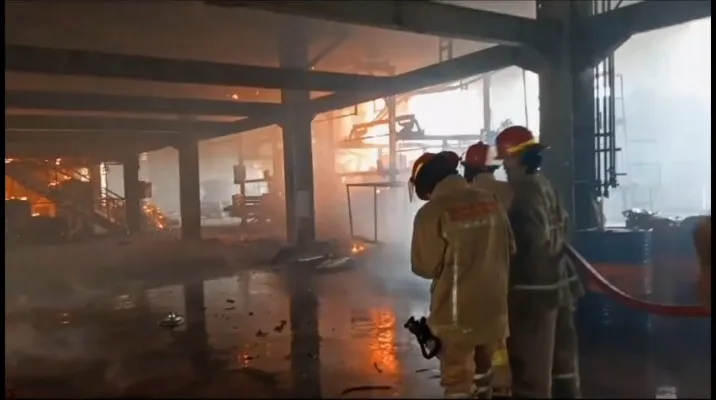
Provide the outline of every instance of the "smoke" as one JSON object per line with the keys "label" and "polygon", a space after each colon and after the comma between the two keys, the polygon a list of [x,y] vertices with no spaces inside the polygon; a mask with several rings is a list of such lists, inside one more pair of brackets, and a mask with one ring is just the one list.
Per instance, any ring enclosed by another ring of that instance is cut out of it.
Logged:
{"label": "smoke", "polygon": [[[627,174],[619,179],[620,185],[605,202],[605,213],[608,221],[613,223],[621,220],[621,210],[632,208],[645,208],[665,215],[681,217],[709,212],[711,199],[711,19],[709,18],[653,32],[635,36],[615,53],[618,95],[616,116],[624,122],[617,126],[617,146],[622,149],[617,159],[617,170]],[[619,87],[620,79],[623,80],[623,94]]]}

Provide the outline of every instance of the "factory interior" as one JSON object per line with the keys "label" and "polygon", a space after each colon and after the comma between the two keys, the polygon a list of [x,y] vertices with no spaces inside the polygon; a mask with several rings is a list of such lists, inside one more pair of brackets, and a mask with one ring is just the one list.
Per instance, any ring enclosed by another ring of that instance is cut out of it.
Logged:
{"label": "factory interior", "polygon": [[269,1],[189,0],[180,2],[78,1],[5,2],[5,176],[6,396],[12,398],[122,397],[247,398],[440,398],[438,363],[423,358],[404,321],[428,313],[430,283],[410,273],[410,239],[419,202],[410,198],[407,184],[414,161],[425,152],[453,151],[461,155],[478,140],[492,144],[500,130],[513,125],[526,126],[548,146],[542,171],[552,182],[570,216],[570,240],[587,269],[593,268],[622,294],[614,294],[585,274],[586,295],[576,306],[583,397],[610,398],[694,398],[711,398],[711,311],[656,313],[629,304],[660,304],[694,310],[699,266],[691,238],[698,219],[711,211],[711,0],[333,1]]}

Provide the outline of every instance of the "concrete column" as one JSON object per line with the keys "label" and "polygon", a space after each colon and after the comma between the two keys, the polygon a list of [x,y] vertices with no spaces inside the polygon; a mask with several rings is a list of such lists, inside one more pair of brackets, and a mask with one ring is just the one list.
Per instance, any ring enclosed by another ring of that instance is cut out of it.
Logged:
{"label": "concrete column", "polygon": [[101,168],[100,164],[94,164],[89,167],[89,174],[90,182],[92,189],[93,198],[96,204],[102,196],[102,187]]}
{"label": "concrete column", "polygon": [[594,76],[591,68],[579,70],[574,67],[580,64],[576,58],[581,54],[579,50],[581,38],[576,34],[576,19],[588,16],[592,7],[592,1],[576,2],[559,0],[537,1],[537,18],[557,19],[562,22],[564,29],[561,42],[554,45],[549,67],[539,73],[540,125],[540,141],[552,147],[545,155],[544,172],[551,180],[561,196],[565,207],[571,216],[572,228],[583,229],[594,227],[590,211],[596,181],[595,160]]}
{"label": "concrete column", "polygon": [[[310,91],[281,90],[282,103],[286,108],[289,117],[281,124],[282,130],[284,166],[287,233],[288,243],[293,245],[309,243],[315,241],[315,215],[311,124],[314,116],[306,111],[306,106],[310,99]],[[308,46],[306,34],[307,26],[299,22],[287,20],[282,36],[279,42],[279,57],[281,66],[294,68],[309,69],[310,65],[308,58]]]}
{"label": "concrete column", "polygon": [[385,97],[385,102],[388,114],[389,140],[389,164],[388,166],[389,180],[392,184],[397,181],[397,127],[396,119],[397,117],[396,102],[396,96],[391,96],[386,98]]}
{"label": "concrete column", "polygon": [[492,122],[491,99],[491,76],[487,73],[482,80],[482,86],[483,120],[483,129],[484,133],[481,135],[483,139],[487,133],[492,131]]}
{"label": "concrete column", "polygon": [[179,188],[181,223],[181,238],[184,240],[197,240],[201,239],[201,216],[199,162],[199,152],[198,141],[189,141],[181,144],[177,147],[179,155]]}
{"label": "concrete column", "polygon": [[124,184],[125,210],[125,214],[127,229],[130,234],[136,234],[141,232],[142,224],[142,216],[141,201],[142,197],[141,188],[139,180],[139,160],[136,154],[123,160],[123,178]]}

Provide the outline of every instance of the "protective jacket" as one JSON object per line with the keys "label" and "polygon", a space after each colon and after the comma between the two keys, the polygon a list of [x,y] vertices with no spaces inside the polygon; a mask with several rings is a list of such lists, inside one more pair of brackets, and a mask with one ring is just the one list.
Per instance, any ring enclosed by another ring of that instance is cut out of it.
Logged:
{"label": "protective jacket", "polygon": [[437,184],[429,200],[417,213],[414,222],[411,256],[412,271],[417,275],[432,280],[429,324],[439,335],[454,333],[464,336],[476,344],[498,342],[508,335],[507,303],[509,259],[514,247],[511,231],[506,213],[493,194],[473,189],[458,175],[451,175]]}
{"label": "protective jacket", "polygon": [[550,308],[562,305],[572,305],[574,301],[584,293],[573,264],[565,252],[568,216],[551,184],[540,172],[511,179],[510,183],[514,194],[509,212],[509,216],[516,243],[517,251],[511,262],[510,277],[510,289],[514,296],[527,296],[526,303],[539,304]]}
{"label": "protective jacket", "polygon": [[509,210],[512,198],[512,190],[507,182],[499,181],[492,174],[486,173],[481,173],[474,177],[471,183],[472,187],[492,193],[498,200],[504,208],[505,210]]}

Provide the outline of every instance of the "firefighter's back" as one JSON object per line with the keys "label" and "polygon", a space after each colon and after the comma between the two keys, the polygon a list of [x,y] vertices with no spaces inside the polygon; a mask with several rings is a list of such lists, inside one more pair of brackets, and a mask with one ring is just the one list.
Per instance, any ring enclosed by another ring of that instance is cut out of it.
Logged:
{"label": "firefighter's back", "polygon": [[447,326],[469,334],[478,342],[493,342],[507,336],[507,301],[509,260],[512,243],[511,232],[505,210],[495,196],[487,192],[474,189],[465,185],[463,189],[430,201],[440,214],[440,232],[447,245],[444,271],[434,285],[433,298],[432,323]]}
{"label": "firefighter's back", "polygon": [[473,179],[472,184],[473,188],[486,191],[494,195],[506,210],[509,209],[513,195],[512,190],[507,182],[499,181],[491,174],[479,174]]}

